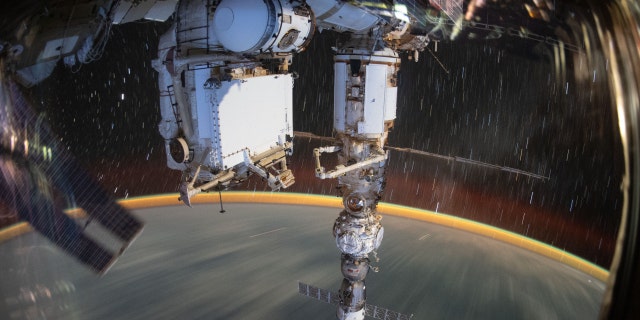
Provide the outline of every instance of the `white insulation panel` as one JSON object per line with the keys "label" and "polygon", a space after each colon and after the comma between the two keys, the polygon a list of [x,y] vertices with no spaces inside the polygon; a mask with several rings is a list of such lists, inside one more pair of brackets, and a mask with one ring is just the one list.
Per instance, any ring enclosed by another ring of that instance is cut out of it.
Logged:
{"label": "white insulation panel", "polygon": [[211,77],[211,73],[210,69],[203,69],[195,70],[196,109],[198,137],[201,139],[211,139],[213,136],[213,106],[211,102],[211,95],[206,93],[212,91],[210,90],[204,89],[203,84]]}
{"label": "white insulation panel", "polygon": [[345,128],[346,89],[348,73],[347,72],[347,67],[346,63],[342,62],[336,62],[334,68],[335,73],[334,78],[334,129],[340,132],[344,132]]}
{"label": "white insulation panel", "polygon": [[364,112],[364,121],[358,123],[358,134],[376,134],[384,132],[384,121],[385,117],[384,113],[385,109],[386,77],[387,65],[371,64],[366,66],[365,83]]}
{"label": "white insulation panel", "polygon": [[396,118],[397,98],[397,87],[387,87],[385,96],[384,119],[386,121],[394,120]]}
{"label": "white insulation panel", "polygon": [[211,100],[220,120],[219,132],[221,153],[224,167],[231,167],[240,163],[244,162],[243,150],[248,149],[252,156],[267,150],[277,144],[286,134],[293,135],[292,114],[292,75],[270,75],[240,80],[224,81],[219,89],[212,90]]}

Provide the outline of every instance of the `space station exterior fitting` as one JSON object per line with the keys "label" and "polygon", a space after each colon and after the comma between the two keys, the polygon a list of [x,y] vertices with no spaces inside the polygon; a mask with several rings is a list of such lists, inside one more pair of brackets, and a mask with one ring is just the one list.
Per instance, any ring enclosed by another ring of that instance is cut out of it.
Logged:
{"label": "space station exterior fitting", "polygon": [[296,180],[286,164],[286,156],[292,154],[293,120],[292,91],[294,78],[288,69],[292,53],[302,51],[309,42],[315,29],[315,18],[310,7],[301,2],[248,0],[238,1],[224,0],[218,2],[182,1],[177,5],[174,27],[161,37],[157,58],[152,65],[159,72],[160,106],[162,115],[159,130],[164,139],[168,167],[183,172],[179,198],[190,206],[190,198],[200,192],[224,188],[256,174],[263,178],[271,189],[276,190],[290,187]]}
{"label": "space station exterior fitting", "polygon": [[[338,143],[334,146],[318,148],[314,150],[316,161],[316,176],[321,179],[338,178],[338,187],[343,197],[344,210],[336,220],[333,231],[337,246],[345,254],[364,258],[379,247],[382,241],[384,230],[380,223],[381,217],[376,212],[376,207],[384,189],[385,181],[384,177],[387,154],[383,149],[396,114],[397,80],[400,59],[393,50],[383,48],[367,55],[367,49],[355,47],[343,47],[335,54],[334,105],[334,132]],[[327,171],[321,164],[321,153],[337,152],[339,163],[333,170]]]}

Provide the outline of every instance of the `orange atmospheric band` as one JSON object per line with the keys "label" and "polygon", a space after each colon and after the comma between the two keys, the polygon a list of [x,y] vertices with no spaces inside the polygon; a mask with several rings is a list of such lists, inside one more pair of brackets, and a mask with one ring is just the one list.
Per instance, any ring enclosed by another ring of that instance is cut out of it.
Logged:
{"label": "orange atmospheric band", "polygon": [[[377,210],[382,214],[403,217],[432,223],[465,231],[484,236],[517,246],[542,255],[570,266],[605,282],[609,275],[609,271],[567,252],[541,242],[501,229],[469,220],[435,212],[398,205],[385,203],[380,203]],[[279,192],[261,192],[227,191],[222,194],[222,201],[226,203],[263,203],[342,208],[342,199],[337,197],[307,194]],[[159,207],[184,205],[178,200],[179,194],[166,194],[162,195],[146,196],[120,200],[119,203],[126,208],[132,210]],[[22,222],[0,230],[0,243],[30,231],[29,224]],[[218,194],[201,194],[191,199],[193,204],[215,203],[219,201]],[[70,209],[65,212],[73,217],[81,217],[85,214],[79,209]]]}

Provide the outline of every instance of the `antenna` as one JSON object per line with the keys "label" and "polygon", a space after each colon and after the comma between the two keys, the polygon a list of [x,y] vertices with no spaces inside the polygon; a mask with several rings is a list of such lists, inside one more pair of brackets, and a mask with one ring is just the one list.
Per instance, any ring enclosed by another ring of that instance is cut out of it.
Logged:
{"label": "antenna", "polygon": [[[425,47],[435,60],[441,67],[445,72],[445,73],[449,74],[449,72],[442,62],[439,59],[429,47]],[[437,42],[434,43],[436,43],[435,46],[437,52]]]}
{"label": "antenna", "polygon": [[221,213],[221,214],[226,212],[223,207],[222,197],[221,194],[221,189],[219,185],[218,187],[219,197],[220,209],[219,213]]}

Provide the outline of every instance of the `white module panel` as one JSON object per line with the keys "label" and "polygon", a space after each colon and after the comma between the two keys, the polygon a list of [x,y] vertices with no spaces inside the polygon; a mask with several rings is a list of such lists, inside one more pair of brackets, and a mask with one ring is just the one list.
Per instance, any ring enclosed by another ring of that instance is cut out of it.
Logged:
{"label": "white module panel", "polygon": [[342,62],[336,62],[334,66],[335,73],[334,88],[334,130],[341,132],[345,132],[346,110],[346,96],[347,80],[348,76],[346,63]]}
{"label": "white module panel", "polygon": [[165,21],[174,13],[178,0],[144,0],[140,1],[130,0],[121,0],[114,9],[114,13],[112,18],[113,24],[122,24],[143,19],[155,21]]}
{"label": "white module panel", "polygon": [[358,134],[380,134],[384,132],[385,106],[385,99],[387,75],[387,66],[382,64],[370,64],[366,66],[365,80],[364,115],[364,121],[358,123]]}
{"label": "white module panel", "polygon": [[357,7],[347,4],[342,4],[338,10],[338,11],[331,15],[324,18],[324,21],[333,24],[346,27],[355,31],[362,31],[370,28],[378,21],[377,17]]}
{"label": "white module panel", "polygon": [[213,136],[214,129],[213,125],[214,117],[213,109],[214,107],[211,101],[211,94],[206,94],[212,90],[205,89],[203,85],[211,76],[211,72],[210,69],[202,68],[195,71],[196,109],[198,135],[199,139],[211,139]]}
{"label": "white module panel", "polygon": [[396,117],[397,95],[397,87],[387,87],[386,90],[385,103],[384,120],[386,121],[390,121],[395,119]]}
{"label": "white module panel", "polygon": [[306,2],[314,12],[321,25],[336,26],[340,29],[342,29],[354,32],[359,32],[367,30],[375,25],[378,21],[378,17],[360,8],[345,2],[334,0],[307,0]]}
{"label": "white module panel", "polygon": [[75,48],[79,38],[78,34],[68,37],[51,40],[46,43],[45,47],[38,57],[38,60],[42,60],[47,59],[54,57],[58,57],[69,53]]}
{"label": "white module panel", "polygon": [[227,81],[222,81],[220,87],[208,90],[205,99],[210,102],[213,107],[213,117],[219,117],[212,122],[218,123],[219,146],[223,161],[223,166],[229,168],[244,162],[243,150],[248,150],[251,157],[285,142],[286,134],[293,136],[292,115],[292,94],[293,80],[291,75],[270,75]]}

